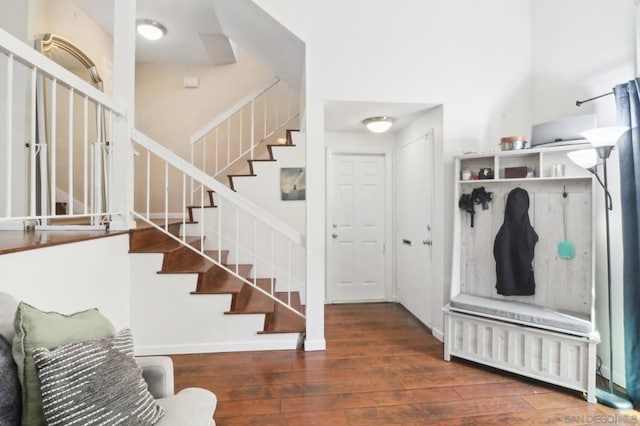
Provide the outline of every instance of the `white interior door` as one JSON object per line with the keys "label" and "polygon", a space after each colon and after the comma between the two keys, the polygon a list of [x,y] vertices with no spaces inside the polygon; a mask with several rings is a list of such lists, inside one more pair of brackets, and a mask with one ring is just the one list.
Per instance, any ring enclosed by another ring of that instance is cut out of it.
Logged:
{"label": "white interior door", "polygon": [[386,299],[385,282],[385,256],[384,252],[385,224],[385,157],[381,155],[339,154],[331,154],[329,167],[328,208],[328,239],[327,243],[328,275],[327,297],[332,302],[378,301]]}
{"label": "white interior door", "polygon": [[400,303],[425,324],[431,327],[431,303],[430,299],[433,288],[432,279],[432,260],[431,219],[433,192],[433,138],[431,132],[427,136],[400,146],[397,152],[397,271],[398,296]]}

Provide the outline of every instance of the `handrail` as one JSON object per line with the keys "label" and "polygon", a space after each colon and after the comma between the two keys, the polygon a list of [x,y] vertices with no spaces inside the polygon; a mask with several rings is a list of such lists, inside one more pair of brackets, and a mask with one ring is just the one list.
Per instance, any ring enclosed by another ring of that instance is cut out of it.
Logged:
{"label": "handrail", "polygon": [[200,129],[195,132],[190,138],[190,144],[194,144],[222,123],[228,119],[234,114],[250,104],[252,100],[253,100],[280,82],[280,78],[274,77],[249,93],[229,108],[219,115],[213,120],[206,124]]}
{"label": "handrail", "polygon": [[138,144],[142,146],[151,152],[161,157],[170,164],[183,172],[190,177],[199,181],[207,187],[213,190],[240,207],[248,213],[256,217],[259,217],[262,221],[288,238],[294,243],[304,247],[306,246],[305,237],[295,229],[272,214],[244,198],[232,190],[173,152],[134,128],[131,133],[132,139]]}
{"label": "handrail", "polygon": [[[13,227],[21,220],[26,227],[27,221],[36,226],[48,226],[53,218],[92,218],[90,227],[100,227],[109,226],[99,218],[109,218],[112,214],[110,189],[113,163],[109,160],[116,145],[106,142],[107,130],[113,131],[114,120],[125,118],[124,109],[118,106],[111,97],[11,34],[0,28],[0,56],[6,57],[6,72],[2,84],[7,86],[7,96],[1,101],[5,104],[7,125],[3,136],[7,154],[3,164],[6,177],[6,189],[2,201],[4,214],[0,219],[4,227],[8,223]],[[13,109],[13,99],[23,97],[30,100],[30,111],[22,112]],[[14,201],[13,188],[14,182],[21,182],[19,188],[25,199]],[[25,115],[23,123],[14,129],[14,117],[17,112]],[[68,211],[57,212],[58,202],[62,203],[66,199]],[[67,106],[61,107],[56,101],[67,97]],[[23,132],[26,144],[17,139]],[[75,194],[81,194],[81,205],[76,199]],[[18,149],[17,161],[12,154]],[[93,123],[92,116],[101,118]],[[19,174],[25,174],[24,179],[18,178]],[[47,102],[45,95],[50,97]]]}
{"label": "handrail", "polygon": [[119,116],[124,116],[124,109],[114,103],[113,99],[94,87],[90,84],[55,62],[41,54],[8,32],[0,28],[0,38],[3,42],[0,46],[0,50],[10,54],[16,55],[14,59],[30,67],[38,68],[42,73],[47,75],[52,78],[57,79],[59,83],[69,87],[73,87],[76,91],[81,93],[96,102],[105,106]]}
{"label": "handrail", "polygon": [[[293,121],[299,117],[298,113],[280,125],[274,130],[270,132],[258,141],[253,147],[249,146],[244,151],[237,155],[236,161],[246,156],[250,155],[253,149],[258,146],[262,144],[270,139]],[[221,174],[235,165],[235,162],[230,162],[225,166],[217,169],[214,177]]]}

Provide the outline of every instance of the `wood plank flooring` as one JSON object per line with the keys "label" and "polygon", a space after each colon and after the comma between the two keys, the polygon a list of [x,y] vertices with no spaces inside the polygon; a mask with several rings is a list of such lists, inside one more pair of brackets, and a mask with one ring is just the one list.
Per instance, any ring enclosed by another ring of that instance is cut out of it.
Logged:
{"label": "wood plank flooring", "polygon": [[205,387],[216,393],[219,403],[214,417],[218,426],[233,425],[289,425],[296,426],[319,425],[470,425],[607,424],[640,424],[640,412],[618,413],[602,405],[586,403],[581,394],[459,360],[443,362],[443,346],[415,318],[399,305],[391,303],[375,304],[330,305],[326,307],[326,328],[327,350],[323,352],[284,351],[185,355],[172,356],[175,368],[176,390],[193,386]]}

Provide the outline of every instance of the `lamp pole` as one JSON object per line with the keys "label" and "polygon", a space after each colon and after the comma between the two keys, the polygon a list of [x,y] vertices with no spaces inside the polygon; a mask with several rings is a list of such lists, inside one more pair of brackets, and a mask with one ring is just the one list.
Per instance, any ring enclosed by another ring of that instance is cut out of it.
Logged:
{"label": "lamp pole", "polygon": [[609,213],[612,208],[611,197],[608,188],[607,161],[613,146],[599,147],[596,149],[600,157],[603,161],[603,172],[604,182],[601,184],[604,190],[605,200],[606,251],[607,273],[608,320],[609,340],[609,375],[608,392],[597,388],[596,393],[597,400],[601,403],[610,407],[618,409],[631,409],[633,406],[630,401],[623,397],[615,394],[614,389],[614,372],[613,347],[614,341],[613,337],[612,310],[612,290],[611,267],[610,228],[610,220]]}
{"label": "lamp pole", "polygon": [[[634,407],[629,400],[614,393],[613,349],[612,298],[611,259],[610,238],[610,222],[609,213],[612,208],[612,200],[608,187],[607,161],[613,148],[624,133],[628,131],[629,127],[605,127],[581,132],[582,136],[592,144],[592,149],[579,150],[567,153],[568,157],[579,166],[589,171],[596,179],[604,191],[605,201],[607,281],[608,313],[609,347],[609,388],[596,388],[596,397],[599,403],[618,409],[630,409]],[[604,183],[600,178],[597,170],[598,162],[598,156],[603,165]]]}
{"label": "lamp pole", "polygon": [[[612,334],[613,330],[612,323],[612,290],[611,267],[610,238],[610,221],[609,212],[612,206],[606,204],[609,202],[606,191],[605,189],[605,213],[606,235],[606,251],[607,273],[608,322],[609,334],[609,393],[614,394],[613,367],[614,363],[613,356],[613,338]],[[603,163],[604,187],[608,189],[607,161],[608,155],[604,158]]]}

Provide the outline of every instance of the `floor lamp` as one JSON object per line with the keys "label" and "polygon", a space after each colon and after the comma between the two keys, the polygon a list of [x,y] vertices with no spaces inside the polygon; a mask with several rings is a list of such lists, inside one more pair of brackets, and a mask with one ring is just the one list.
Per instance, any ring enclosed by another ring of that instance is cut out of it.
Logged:
{"label": "floor lamp", "polygon": [[[609,213],[612,209],[612,202],[610,193],[608,189],[607,172],[607,160],[612,150],[620,138],[628,129],[627,127],[605,127],[590,130],[580,133],[584,138],[590,142],[593,148],[568,153],[569,158],[579,166],[593,174],[604,191],[605,197],[606,243],[608,314],[609,342],[609,375],[608,388],[596,388],[596,398],[601,404],[618,409],[633,409],[632,403],[623,396],[614,393],[613,368],[612,306],[611,265],[610,230]],[[604,181],[600,179],[597,169],[599,160],[603,167],[603,173]]]}

